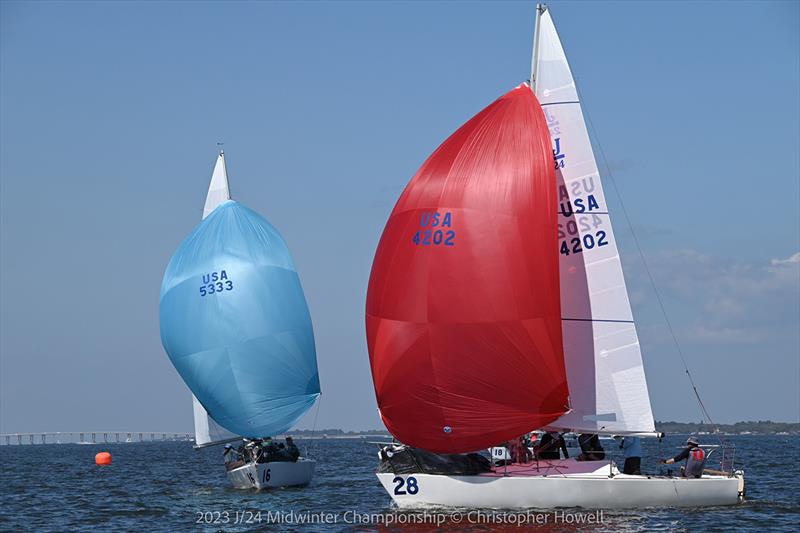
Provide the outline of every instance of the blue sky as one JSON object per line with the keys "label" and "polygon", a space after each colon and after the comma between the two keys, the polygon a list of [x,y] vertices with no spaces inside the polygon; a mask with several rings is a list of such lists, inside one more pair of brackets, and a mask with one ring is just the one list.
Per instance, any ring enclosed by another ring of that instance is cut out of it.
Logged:
{"label": "blue sky", "polygon": [[[292,3],[218,2],[1,2],[0,6],[0,432],[49,430],[191,430],[189,394],[161,348],[158,329],[158,293],[164,268],[178,243],[199,221],[218,141],[224,141],[233,196],[266,216],[287,238],[304,285],[315,325],[323,393],[318,426],[352,429],[379,427],[364,337],[364,298],[373,253],[387,217],[399,193],[427,155],[458,126],[529,75],[533,2],[296,2]],[[589,114],[707,407],[719,422],[747,419],[800,420],[800,158],[800,69],[797,2],[554,2],[550,6]],[[640,334],[656,419],[699,420],[698,411],[614,194],[606,185]]]}

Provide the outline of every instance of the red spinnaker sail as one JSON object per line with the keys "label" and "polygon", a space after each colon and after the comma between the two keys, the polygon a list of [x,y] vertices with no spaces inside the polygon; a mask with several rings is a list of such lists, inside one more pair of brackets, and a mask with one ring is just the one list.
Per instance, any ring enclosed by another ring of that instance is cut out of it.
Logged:
{"label": "red spinnaker sail", "polygon": [[368,346],[378,404],[386,427],[401,442],[434,452],[460,453],[492,446],[552,422],[566,411],[568,393],[562,348],[557,237],[557,196],[550,137],[542,109],[529,87],[523,84],[495,101],[450,136],[421,167],[402,194],[390,216],[376,252],[368,288],[366,316]]}

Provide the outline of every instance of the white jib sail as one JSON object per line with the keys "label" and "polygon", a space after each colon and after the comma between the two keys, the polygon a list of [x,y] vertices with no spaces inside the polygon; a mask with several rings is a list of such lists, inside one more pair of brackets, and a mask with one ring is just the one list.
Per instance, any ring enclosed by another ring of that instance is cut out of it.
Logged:
{"label": "white jib sail", "polygon": [[[241,438],[237,435],[226,430],[214,421],[194,395],[192,395],[195,433],[195,447],[201,447],[214,445]],[[220,152],[215,165],[204,208],[203,219],[207,216],[220,204],[230,199],[230,194],[224,157],[224,153]]]}
{"label": "white jib sail", "polygon": [[550,129],[559,188],[559,249],[563,340],[571,410],[552,424],[552,428],[581,432],[626,433],[649,433],[655,430],[638,338],[634,324],[620,259],[597,166],[584,120],[574,80],[549,11],[544,11],[539,20],[539,37],[535,89]]}

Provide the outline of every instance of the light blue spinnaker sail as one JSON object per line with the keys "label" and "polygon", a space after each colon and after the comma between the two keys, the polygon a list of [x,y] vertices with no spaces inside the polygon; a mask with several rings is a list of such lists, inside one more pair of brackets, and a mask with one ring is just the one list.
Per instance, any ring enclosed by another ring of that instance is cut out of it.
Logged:
{"label": "light blue spinnaker sail", "polygon": [[231,432],[248,437],[262,437],[285,432],[311,407],[320,393],[313,332],[309,312],[298,276],[283,238],[262,216],[235,201],[229,200],[219,205],[183,242],[173,256],[165,272],[160,295],[160,321],[162,342],[173,364],[193,393],[216,422]]}

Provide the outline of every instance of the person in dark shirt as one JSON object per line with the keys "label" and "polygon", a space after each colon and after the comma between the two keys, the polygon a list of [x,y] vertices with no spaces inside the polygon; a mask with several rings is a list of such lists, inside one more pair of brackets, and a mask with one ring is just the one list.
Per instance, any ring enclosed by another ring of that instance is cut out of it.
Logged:
{"label": "person in dark shirt", "polygon": [[600,461],[605,459],[605,454],[597,434],[579,434],[578,441],[582,452],[576,460],[583,461]]}
{"label": "person in dark shirt", "polygon": [[258,463],[266,463],[274,461],[279,452],[278,448],[271,438],[267,437],[263,442],[259,441],[260,449],[259,447]]}
{"label": "person in dark shirt", "polygon": [[561,458],[560,451],[563,451],[565,459],[569,457],[567,447],[562,435],[557,432],[547,432],[541,437],[537,451],[537,457],[542,460],[558,460]]}
{"label": "person in dark shirt", "polygon": [[273,461],[288,462],[292,460],[285,445],[282,443],[277,443],[277,451],[273,457]]}
{"label": "person in dark shirt", "polygon": [[686,465],[682,469],[682,474],[684,477],[697,478],[701,477],[705,465],[706,455],[703,449],[699,445],[699,441],[694,437],[689,437],[686,442],[686,447],[674,457],[664,460],[660,460],[658,464],[673,464],[681,461],[686,460]]}
{"label": "person in dark shirt", "polygon": [[292,461],[296,462],[300,456],[300,452],[298,448],[294,443],[292,437],[286,437],[286,449]]}

